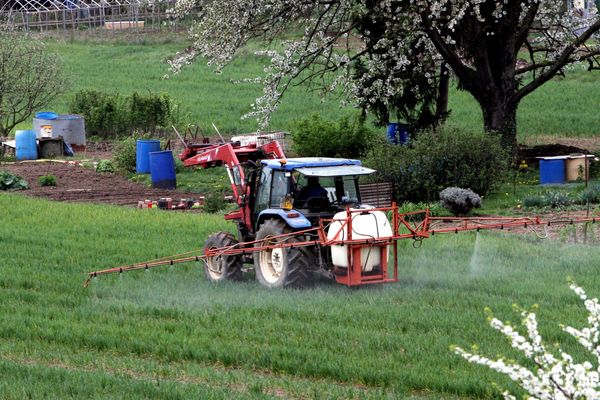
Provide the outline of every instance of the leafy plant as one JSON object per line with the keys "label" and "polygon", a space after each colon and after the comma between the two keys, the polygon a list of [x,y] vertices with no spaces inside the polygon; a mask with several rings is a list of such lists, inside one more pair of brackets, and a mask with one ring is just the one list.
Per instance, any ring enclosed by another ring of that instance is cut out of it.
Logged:
{"label": "leafy plant", "polygon": [[556,208],[573,204],[573,202],[567,193],[560,191],[551,191],[546,194],[549,204],[552,208]]}
{"label": "leafy plant", "polygon": [[547,197],[543,195],[530,195],[525,197],[524,197],[522,202],[524,207],[535,208],[539,208],[544,207],[549,205],[549,202]]}
{"label": "leafy plant", "polygon": [[558,208],[571,205],[577,202],[577,200],[570,197],[568,193],[561,191],[545,191],[547,192],[537,195],[532,195],[526,196],[523,200],[523,206],[528,207],[545,207]]}
{"label": "leafy plant", "polygon": [[294,122],[292,130],[293,144],[293,151],[299,155],[306,156],[340,157],[347,158],[361,158],[369,151],[375,140],[377,133],[366,125],[364,119],[358,115],[352,118],[342,117],[337,123],[323,118],[318,114],[314,114],[306,118]]}
{"label": "leafy plant", "polygon": [[439,203],[435,202],[430,203],[424,202],[419,202],[415,203],[407,201],[405,201],[398,206],[398,210],[400,214],[413,212],[423,210],[430,209],[430,216],[436,217],[445,214],[445,211],[441,207]]}
{"label": "leafy plant", "polygon": [[42,186],[56,186],[57,183],[56,176],[52,175],[53,174],[49,174],[47,175],[43,175],[38,177],[38,183]]}
{"label": "leafy plant", "polygon": [[175,155],[174,156],[174,161],[175,169],[176,175],[185,171],[185,167],[183,163],[180,158]]}
{"label": "leafy plant", "polygon": [[135,133],[119,141],[115,148],[113,155],[114,164],[118,170],[131,173],[135,172],[136,168],[136,162],[137,140],[140,139],[147,139],[152,138],[150,134]]}
{"label": "leafy plant", "polygon": [[7,171],[0,171],[0,190],[20,190],[29,189],[28,183],[20,177],[13,174]]}
{"label": "leafy plant", "polygon": [[591,185],[580,193],[577,199],[578,204],[595,203],[600,203],[600,185],[598,184]]}
{"label": "leafy plant", "polygon": [[441,191],[439,195],[442,206],[450,211],[454,216],[466,216],[472,209],[481,207],[481,197],[476,193],[469,189],[466,189],[454,187],[450,187]]}
{"label": "leafy plant", "polygon": [[112,161],[110,160],[100,160],[97,164],[95,170],[100,173],[114,173],[115,171],[115,167]]}
{"label": "leafy plant", "polygon": [[208,213],[216,213],[226,208],[227,204],[224,198],[224,193],[213,193],[206,197],[205,203],[203,207],[203,210]]}

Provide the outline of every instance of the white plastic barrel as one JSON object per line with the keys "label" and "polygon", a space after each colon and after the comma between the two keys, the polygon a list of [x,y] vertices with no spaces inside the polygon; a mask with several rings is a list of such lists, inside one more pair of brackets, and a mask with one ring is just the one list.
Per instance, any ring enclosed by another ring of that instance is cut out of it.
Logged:
{"label": "white plastic barrel", "polygon": [[[361,210],[364,212],[356,213],[351,213],[352,223],[352,239],[366,239],[392,237],[393,233],[391,225],[384,212],[379,211],[375,211]],[[334,217],[335,221],[330,225],[327,235],[327,240],[346,240],[348,237],[348,225],[343,223],[347,216],[346,211],[337,213]],[[362,272],[369,272],[381,264],[380,246],[365,246],[361,251]],[[334,266],[341,268],[348,268],[348,245],[332,245],[331,248],[332,262]],[[353,211],[362,211],[360,210],[350,209]],[[389,252],[389,246],[387,246]]]}

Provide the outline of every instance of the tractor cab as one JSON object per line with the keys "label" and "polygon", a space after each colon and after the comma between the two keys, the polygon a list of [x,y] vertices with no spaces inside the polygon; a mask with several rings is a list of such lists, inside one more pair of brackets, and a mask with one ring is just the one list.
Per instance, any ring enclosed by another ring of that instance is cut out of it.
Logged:
{"label": "tractor cab", "polygon": [[253,215],[256,229],[265,220],[274,216],[284,220],[289,227],[297,229],[312,227],[320,218],[330,218],[337,212],[350,206],[355,207],[361,203],[358,181],[359,176],[374,173],[374,170],[362,167],[360,160],[325,158],[292,158],[289,159],[264,160],[256,185]]}

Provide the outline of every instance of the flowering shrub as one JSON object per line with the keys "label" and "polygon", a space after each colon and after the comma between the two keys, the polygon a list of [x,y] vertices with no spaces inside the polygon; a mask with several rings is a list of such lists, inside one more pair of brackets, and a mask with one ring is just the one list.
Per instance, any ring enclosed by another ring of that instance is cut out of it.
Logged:
{"label": "flowering shrub", "polygon": [[472,209],[481,207],[481,197],[476,193],[469,189],[465,189],[454,187],[450,187],[440,191],[440,199],[442,206],[450,211],[457,216],[463,216],[469,213]]}
{"label": "flowering shrub", "polygon": [[[538,323],[534,312],[517,308],[522,318],[521,324],[527,332],[526,336],[522,335],[517,329],[508,323],[504,323],[490,314],[488,318],[491,327],[501,332],[510,340],[512,347],[520,351],[525,357],[533,362],[534,367],[530,369],[514,362],[501,358],[495,360],[455,347],[453,351],[472,363],[483,365],[506,375],[521,386],[529,394],[526,398],[531,400],[596,399],[600,398],[600,366],[595,367],[588,360],[581,363],[576,362],[573,357],[559,348],[558,355],[551,353],[546,347],[538,330]],[[600,305],[597,298],[589,299],[583,289],[572,282],[569,286],[583,302],[588,314],[588,325],[581,329],[561,325],[562,329],[576,339],[578,343],[594,356],[596,365],[600,362]],[[517,399],[506,390],[503,394],[505,399]]]}

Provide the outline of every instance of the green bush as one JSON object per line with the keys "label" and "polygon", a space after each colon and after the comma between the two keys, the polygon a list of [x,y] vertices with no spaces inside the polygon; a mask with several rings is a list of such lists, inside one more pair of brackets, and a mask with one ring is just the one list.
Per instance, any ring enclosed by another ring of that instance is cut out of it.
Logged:
{"label": "green bush", "polygon": [[364,164],[378,171],[371,180],[388,181],[394,182],[397,188],[398,202],[407,201],[415,202],[436,200],[440,191],[447,187],[457,187],[468,188],[483,196],[489,193],[491,189],[506,178],[510,157],[502,148],[498,137],[484,134],[476,135],[464,133],[456,130],[444,130],[436,133],[423,133],[411,140],[411,146],[391,145],[382,141],[373,147],[366,158]]}
{"label": "green bush", "polygon": [[182,173],[184,172],[186,168],[181,160],[178,156],[174,154],[174,160],[175,170],[176,174]]}
{"label": "green bush", "polygon": [[358,116],[352,118],[342,117],[337,123],[324,119],[319,114],[313,114],[307,118],[295,121],[292,125],[293,152],[301,156],[339,157],[348,158],[360,158],[368,152],[374,143],[377,133],[366,125],[364,119]]}
{"label": "green bush", "polygon": [[174,113],[173,113],[175,105],[171,99],[167,94],[151,94],[144,96],[134,92],[128,100],[129,104],[129,119],[130,129],[136,129],[146,131],[151,131],[155,130],[159,127],[168,127],[169,123],[175,122],[173,119]]}
{"label": "green bush", "polygon": [[110,160],[100,160],[97,164],[95,170],[99,173],[113,173],[115,172],[115,168],[112,161]]}
{"label": "green bush", "polygon": [[573,204],[573,200],[569,197],[568,193],[557,191],[558,192],[549,191],[546,195],[549,205],[553,208],[557,208]]}
{"label": "green bush", "polygon": [[83,115],[85,120],[86,128],[87,135],[96,135],[103,138],[116,137],[127,132],[127,111],[125,99],[117,93],[111,94],[93,90],[84,90],[76,93],[69,106],[69,110],[71,113]]}
{"label": "green bush", "polygon": [[135,172],[136,168],[136,143],[138,138],[134,135],[122,140],[116,145],[113,156],[114,162],[117,168],[118,169],[125,172]]}
{"label": "green bush", "polygon": [[580,192],[576,201],[580,204],[595,203],[600,203],[600,184],[594,184]]}
{"label": "green bush", "polygon": [[523,198],[523,206],[529,208],[540,208],[545,207],[549,205],[549,199],[543,195],[530,195]]}
{"label": "green bush", "polygon": [[130,134],[137,130],[146,131],[155,131],[161,128],[166,128],[172,123],[176,123],[178,106],[167,94],[160,94],[150,93],[146,95],[142,95],[136,92],[128,96],[123,96],[116,93],[108,93],[92,90],[84,90],[76,93],[69,106],[69,112],[84,115],[87,134],[106,138],[112,138]]}
{"label": "green bush", "polygon": [[538,195],[532,195],[526,196],[523,200],[523,206],[531,208],[542,208],[544,207],[559,208],[572,205],[579,202],[579,199],[572,199],[568,193],[560,191],[550,191],[550,190]]}
{"label": "green bush", "polygon": [[38,177],[38,183],[42,186],[56,186],[57,182],[56,178],[54,175],[48,174],[49,175],[45,175]]}
{"label": "green bush", "polygon": [[203,211],[209,213],[216,213],[226,208],[228,203],[224,199],[224,193],[213,193],[206,197],[205,203],[203,207]]}

